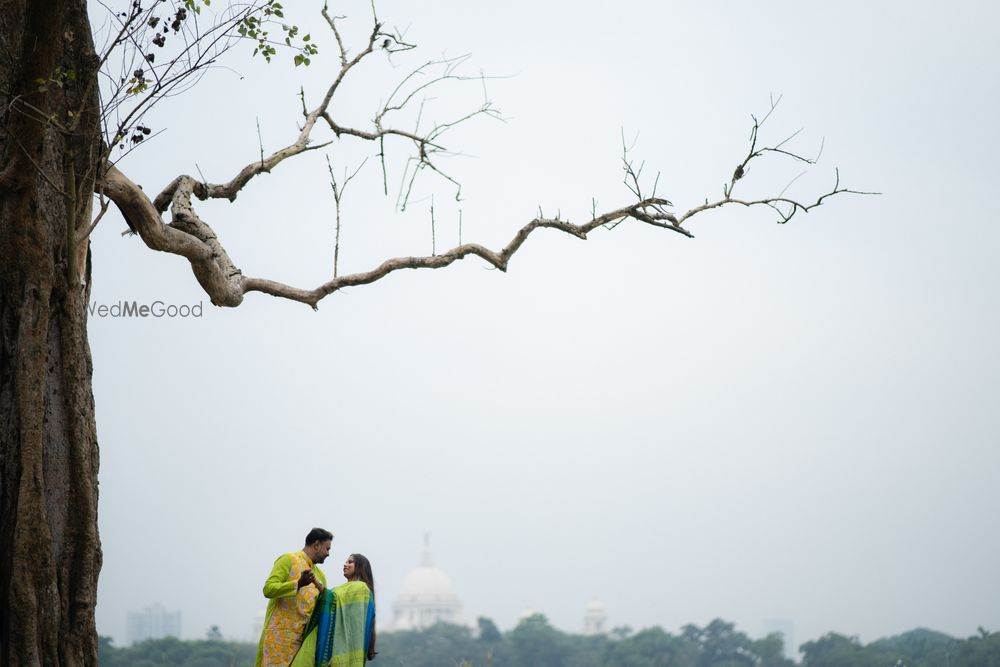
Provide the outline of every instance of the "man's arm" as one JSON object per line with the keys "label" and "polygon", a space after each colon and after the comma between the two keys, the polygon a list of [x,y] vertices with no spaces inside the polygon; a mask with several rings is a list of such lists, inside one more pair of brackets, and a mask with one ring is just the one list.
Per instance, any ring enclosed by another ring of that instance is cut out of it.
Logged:
{"label": "man's arm", "polygon": [[289,581],[288,576],[291,570],[292,562],[291,557],[287,554],[279,557],[275,562],[271,572],[267,578],[263,587],[263,593],[264,597],[270,599],[279,598],[294,597],[299,589],[299,582],[294,580]]}

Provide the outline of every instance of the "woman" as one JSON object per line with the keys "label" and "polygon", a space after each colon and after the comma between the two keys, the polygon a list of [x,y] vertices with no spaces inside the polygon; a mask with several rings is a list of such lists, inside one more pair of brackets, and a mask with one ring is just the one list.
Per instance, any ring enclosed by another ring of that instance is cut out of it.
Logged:
{"label": "woman", "polygon": [[311,663],[316,667],[362,667],[367,660],[373,660],[376,654],[375,646],[376,642],[374,592],[374,580],[370,561],[362,554],[350,554],[343,567],[343,573],[348,582],[334,588],[321,591],[306,629],[302,648],[292,665],[304,664],[299,659],[314,651],[315,658]]}

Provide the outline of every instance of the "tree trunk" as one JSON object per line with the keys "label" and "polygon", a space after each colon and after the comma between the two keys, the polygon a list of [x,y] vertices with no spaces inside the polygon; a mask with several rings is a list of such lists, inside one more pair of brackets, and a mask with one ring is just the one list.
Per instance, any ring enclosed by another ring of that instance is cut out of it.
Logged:
{"label": "tree trunk", "polygon": [[94,614],[101,553],[97,527],[98,450],[92,389],[92,361],[86,333],[86,307],[90,292],[89,245],[79,232],[88,228],[100,141],[95,59],[85,0],[0,0],[0,149],[2,156],[0,179],[0,665],[65,666],[97,665],[97,639]]}

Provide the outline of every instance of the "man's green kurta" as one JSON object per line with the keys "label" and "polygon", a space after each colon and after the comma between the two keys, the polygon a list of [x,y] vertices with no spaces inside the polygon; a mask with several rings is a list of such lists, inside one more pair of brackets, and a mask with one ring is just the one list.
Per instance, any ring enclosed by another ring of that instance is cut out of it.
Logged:
{"label": "man's green kurta", "polygon": [[312,664],[312,656],[305,655],[310,647],[301,646],[303,632],[314,607],[319,590],[312,584],[298,589],[298,580],[304,570],[311,569],[318,581],[325,587],[327,582],[324,574],[303,551],[282,554],[276,561],[263,587],[263,595],[269,600],[256,659],[255,667],[264,667]]}

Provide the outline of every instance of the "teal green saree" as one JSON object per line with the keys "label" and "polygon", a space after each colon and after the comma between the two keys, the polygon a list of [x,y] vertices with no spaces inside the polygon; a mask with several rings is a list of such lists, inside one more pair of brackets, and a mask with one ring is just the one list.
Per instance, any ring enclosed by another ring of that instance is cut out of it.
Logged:
{"label": "teal green saree", "polygon": [[367,585],[360,581],[352,581],[324,591],[318,597],[311,617],[306,627],[304,635],[308,636],[310,632],[316,631],[315,667],[364,667],[372,638],[375,615],[374,599]]}

